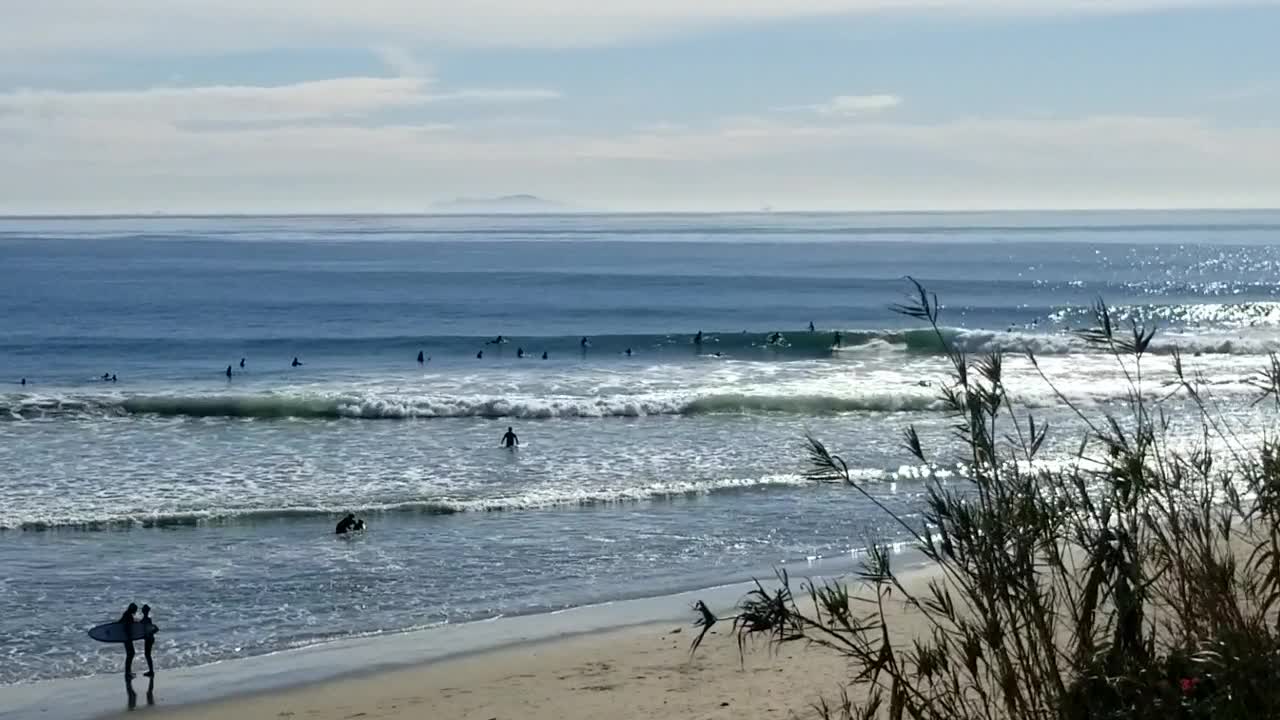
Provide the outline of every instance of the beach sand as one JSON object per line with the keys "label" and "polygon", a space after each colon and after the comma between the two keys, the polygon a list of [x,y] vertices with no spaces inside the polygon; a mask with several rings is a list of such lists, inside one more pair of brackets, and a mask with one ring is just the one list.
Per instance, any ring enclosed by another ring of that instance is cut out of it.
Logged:
{"label": "beach sand", "polygon": [[[723,622],[707,637],[693,658],[688,649],[698,630],[688,624],[664,623],[616,629],[512,646],[412,667],[344,677],[322,683],[187,706],[147,708],[147,717],[198,720],[269,719],[346,720],[356,718],[454,718],[541,720],[683,718],[814,718],[813,704],[823,697],[836,702],[851,673],[847,660],[826,649],[797,642],[774,648],[765,643],[749,646],[741,659],[728,622]],[[919,627],[919,615],[892,601],[890,609],[896,628]],[[917,583],[931,573],[918,573]]]}

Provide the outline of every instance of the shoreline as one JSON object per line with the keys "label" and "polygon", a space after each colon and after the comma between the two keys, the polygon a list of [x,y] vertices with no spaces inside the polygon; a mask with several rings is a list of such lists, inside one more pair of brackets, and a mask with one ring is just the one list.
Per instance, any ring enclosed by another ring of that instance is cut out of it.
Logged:
{"label": "shoreline", "polygon": [[[509,616],[465,623],[337,640],[294,649],[197,666],[165,669],[162,643],[157,646],[158,674],[155,687],[155,707],[147,707],[145,698],[148,682],[136,664],[142,661],[140,650],[134,666],[139,675],[133,682],[139,710],[179,715],[208,706],[250,702],[343,683],[371,683],[381,676],[427,672],[438,666],[465,665],[475,657],[499,654],[518,657],[538,649],[548,652],[558,647],[592,648],[594,639],[605,639],[604,648],[613,647],[609,637],[626,637],[630,643],[681,627],[676,633],[687,651],[693,601],[704,600],[718,614],[729,610],[755,583],[746,582],[638,599],[621,600],[539,614]],[[128,707],[121,676],[114,674],[54,680],[0,687],[0,720],[17,720],[30,717],[57,717],[63,720],[87,720],[119,716]],[[846,559],[838,567],[817,561],[791,573],[794,580],[846,577],[855,564]],[[927,574],[929,567],[908,551],[903,552],[913,573]]]}

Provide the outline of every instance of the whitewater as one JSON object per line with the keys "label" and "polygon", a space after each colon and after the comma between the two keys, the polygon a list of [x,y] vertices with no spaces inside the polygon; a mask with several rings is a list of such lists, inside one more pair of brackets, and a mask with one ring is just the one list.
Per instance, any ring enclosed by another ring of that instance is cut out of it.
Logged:
{"label": "whitewater", "polygon": [[[1196,439],[1173,369],[1175,352],[1232,426],[1250,432],[1274,427],[1271,406],[1256,403],[1260,374],[1280,342],[1280,212],[1018,213],[304,217],[0,218],[0,603],[40,609],[39,628],[18,612],[0,621],[0,684],[109,672],[119,660],[82,633],[132,600],[155,606],[167,631],[166,662],[191,666],[358,635],[546,611],[740,581],[789,564],[843,558],[898,531],[846,488],[816,485],[805,477],[804,437],[814,433],[838,451],[882,502],[911,513],[927,476],[962,484],[964,471],[940,394],[949,377],[944,345],[975,356],[1004,351],[1012,400],[1055,428],[1043,459],[1064,463],[1078,447],[1080,427],[1063,399],[1090,414],[1120,410],[1131,387],[1113,359],[1079,335],[1101,298],[1119,320],[1158,324],[1160,332],[1143,366],[1143,383],[1179,438]],[[890,310],[911,290],[908,274],[938,294],[944,310],[940,334]],[[367,517],[371,531],[356,541],[334,540],[331,527],[345,511]],[[902,449],[901,432],[912,424],[933,452],[923,466]],[[508,425],[521,437],[515,454],[497,447]]]}

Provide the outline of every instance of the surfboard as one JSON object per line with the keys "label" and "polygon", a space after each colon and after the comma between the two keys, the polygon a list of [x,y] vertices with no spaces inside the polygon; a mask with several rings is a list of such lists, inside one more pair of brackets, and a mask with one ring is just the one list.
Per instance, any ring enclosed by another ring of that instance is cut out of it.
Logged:
{"label": "surfboard", "polygon": [[134,622],[131,627],[130,637],[126,637],[125,627],[121,622],[117,621],[96,626],[88,631],[89,636],[96,641],[108,643],[123,643],[129,641],[141,640],[151,633],[158,632],[159,628],[152,623]]}

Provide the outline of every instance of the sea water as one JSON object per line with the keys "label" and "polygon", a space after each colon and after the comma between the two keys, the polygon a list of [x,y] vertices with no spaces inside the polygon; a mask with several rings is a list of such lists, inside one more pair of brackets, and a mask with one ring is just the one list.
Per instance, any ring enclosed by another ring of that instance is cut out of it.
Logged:
{"label": "sea water", "polygon": [[[1058,393],[1092,414],[1120,409],[1129,387],[1114,361],[1076,336],[1101,297],[1123,318],[1161,325],[1143,380],[1174,418],[1173,433],[1198,434],[1173,383],[1171,353],[1178,346],[1226,415],[1243,428],[1269,428],[1273,409],[1254,404],[1256,373],[1280,344],[1280,212],[1180,213],[791,214],[366,217],[0,218],[0,607],[0,685],[120,671],[120,648],[91,642],[84,631],[135,602],[155,607],[162,664],[191,666],[348,638],[658,595],[770,576],[776,569],[853,556],[871,541],[902,538],[899,530],[854,490],[808,480],[804,437],[813,433],[840,454],[876,498],[908,516],[916,511],[924,477],[962,483],[963,464],[939,395],[949,367],[935,332],[890,310],[913,290],[908,275],[939,295],[945,341],[974,354],[1005,349],[1014,400],[1055,425],[1044,459],[1066,461],[1081,437]],[[902,448],[902,430],[917,426],[932,460],[923,466]],[[348,511],[367,519],[367,533],[335,538],[332,527]],[[517,452],[498,447],[508,425],[520,436]],[[1019,354],[1034,351],[1053,387]]]}

